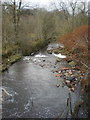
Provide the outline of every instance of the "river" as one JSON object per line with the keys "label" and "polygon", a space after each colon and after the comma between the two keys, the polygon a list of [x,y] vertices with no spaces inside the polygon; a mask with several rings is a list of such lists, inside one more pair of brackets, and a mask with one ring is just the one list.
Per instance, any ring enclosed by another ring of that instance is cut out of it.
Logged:
{"label": "river", "polygon": [[[56,57],[51,54],[48,54],[45,49],[44,51],[40,51],[40,54],[38,53],[36,54],[43,55],[45,56],[41,57],[35,57],[35,55],[31,56],[24,57],[20,60],[11,66],[8,71],[3,72],[2,75],[2,86],[8,91],[11,96],[7,97],[8,96],[4,96],[4,98],[2,106],[2,117],[5,118],[56,118],[61,117],[66,118],[67,116],[67,102],[68,94],[71,93],[72,104],[72,108],[73,107],[80,97],[80,95],[78,91],[72,92],[69,90],[67,86],[62,87],[61,85],[58,89],[56,86],[56,84],[60,84],[62,83],[62,79],[59,78],[59,79],[55,77],[55,74],[57,73],[53,73],[53,70],[55,70],[58,68],[68,66],[68,64],[64,60],[61,62],[56,64],[55,61],[56,61]],[[27,58],[29,60],[24,60]]]}

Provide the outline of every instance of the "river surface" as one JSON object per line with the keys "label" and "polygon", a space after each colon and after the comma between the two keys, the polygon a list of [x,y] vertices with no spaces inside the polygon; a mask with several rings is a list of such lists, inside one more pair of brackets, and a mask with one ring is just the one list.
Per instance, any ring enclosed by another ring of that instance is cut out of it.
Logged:
{"label": "river surface", "polygon": [[[61,85],[58,89],[56,86],[56,84],[60,84],[62,83],[62,79],[55,77],[55,74],[57,73],[53,73],[53,70],[55,70],[58,68],[68,66],[66,62],[64,60],[61,62],[56,64],[55,62],[57,58],[51,54],[48,54],[45,49],[44,51],[41,51],[41,53],[36,53],[40,55],[40,54],[44,55],[43,57],[39,57],[31,56],[25,57],[20,60],[11,66],[8,71],[5,71],[2,75],[2,86],[8,91],[11,96],[8,97],[4,96],[4,98],[2,106],[2,117],[5,118],[57,118],[61,116],[63,117],[61,118],[66,118],[67,112],[67,100],[69,92],[70,92],[67,86],[62,87]],[[78,101],[79,92],[77,91],[73,92],[71,92],[72,106],[74,105],[76,101]],[[27,58],[30,60],[25,60]]]}

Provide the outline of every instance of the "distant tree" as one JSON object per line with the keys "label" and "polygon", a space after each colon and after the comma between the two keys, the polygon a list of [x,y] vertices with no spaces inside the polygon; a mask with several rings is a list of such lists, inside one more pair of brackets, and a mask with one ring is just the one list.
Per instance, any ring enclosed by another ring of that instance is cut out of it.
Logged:
{"label": "distant tree", "polygon": [[42,27],[43,36],[46,42],[47,45],[49,41],[50,42],[51,39],[52,41],[55,37],[55,19],[53,13],[47,12],[43,19],[43,29]]}

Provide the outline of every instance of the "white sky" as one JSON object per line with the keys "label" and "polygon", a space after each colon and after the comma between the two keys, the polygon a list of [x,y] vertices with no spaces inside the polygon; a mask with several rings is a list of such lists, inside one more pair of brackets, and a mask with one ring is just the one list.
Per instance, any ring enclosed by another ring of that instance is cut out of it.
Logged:
{"label": "white sky", "polygon": [[[30,2],[34,4],[35,4],[48,5],[51,1],[55,1],[53,0],[22,0],[23,3],[30,3]],[[12,0],[1,0],[3,1],[7,1],[5,2],[10,1],[14,1]],[[15,0],[18,1],[20,0]]]}
{"label": "white sky", "polygon": [[[70,1],[74,2],[75,1],[81,1],[79,2],[84,1],[89,2],[90,0],[22,0],[23,5],[24,4],[25,4],[29,5],[27,4],[34,6],[38,5],[39,7],[43,7],[49,9],[51,5],[51,2],[58,1],[66,1],[64,2]],[[10,1],[14,1],[12,0],[1,0],[3,1],[7,1],[5,2]],[[20,0],[16,0],[18,4],[18,2]]]}
{"label": "white sky", "polygon": [[[48,8],[50,5],[50,3],[54,0],[22,0],[22,4],[28,4],[26,5],[30,4],[29,5],[31,4],[33,6],[39,5],[37,6],[42,7]],[[14,1],[12,0],[1,0],[6,2],[10,1]],[[19,0],[16,0],[17,4]]]}
{"label": "white sky", "polygon": [[41,7],[46,7],[44,8],[49,7],[51,1],[52,2],[54,0],[22,0],[23,2],[27,2],[28,3],[29,2],[33,4],[34,5],[39,5]]}

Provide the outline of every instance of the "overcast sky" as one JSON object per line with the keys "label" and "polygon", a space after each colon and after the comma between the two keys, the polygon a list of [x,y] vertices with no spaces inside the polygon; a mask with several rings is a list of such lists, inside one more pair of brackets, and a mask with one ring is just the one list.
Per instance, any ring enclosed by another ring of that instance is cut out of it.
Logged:
{"label": "overcast sky", "polygon": [[[39,7],[43,7],[49,9],[51,5],[51,3],[55,1],[55,2],[58,1],[63,1],[67,2],[68,0],[28,0],[22,0],[22,3],[25,4],[27,3],[28,6],[28,4],[34,6],[38,5]],[[86,1],[86,2],[90,1],[90,0],[77,0],[79,2],[80,1]],[[10,1],[14,1],[12,0],[1,0],[3,1],[7,1],[5,2]],[[75,2],[73,1],[77,1],[75,0],[69,0],[70,1]],[[18,2],[20,0],[16,0],[18,4]]]}
{"label": "overcast sky", "polygon": [[50,3],[54,0],[22,0],[23,2],[27,2],[28,3],[29,2],[33,4],[34,5],[39,5],[41,7],[45,7],[45,8],[49,7]]}

